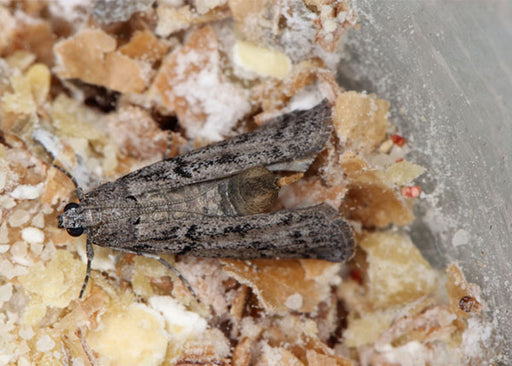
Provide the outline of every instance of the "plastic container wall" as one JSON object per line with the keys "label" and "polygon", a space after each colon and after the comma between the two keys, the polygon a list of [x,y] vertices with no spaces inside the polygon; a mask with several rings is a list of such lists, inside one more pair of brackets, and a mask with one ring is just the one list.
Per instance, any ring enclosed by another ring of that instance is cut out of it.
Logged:
{"label": "plastic container wall", "polygon": [[401,134],[407,137],[413,150],[408,158],[426,167],[429,172],[418,181],[424,192],[416,211],[418,218],[409,229],[414,240],[433,265],[442,268],[447,262],[458,261],[468,280],[481,286],[488,316],[494,321],[497,332],[495,353],[501,353],[505,365],[512,360],[512,69],[512,1],[454,0],[392,1],[359,0],[352,3],[359,13],[361,29],[349,32],[344,58],[340,64],[341,83],[348,88],[375,92],[392,103],[391,115]]}

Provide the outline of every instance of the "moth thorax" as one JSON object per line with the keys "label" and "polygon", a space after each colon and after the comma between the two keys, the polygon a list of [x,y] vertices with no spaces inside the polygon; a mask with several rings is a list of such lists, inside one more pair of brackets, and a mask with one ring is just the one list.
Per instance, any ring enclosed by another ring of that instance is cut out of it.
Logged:
{"label": "moth thorax", "polygon": [[269,211],[278,197],[279,188],[276,182],[277,178],[275,174],[263,167],[255,167],[247,170],[232,177],[229,183],[229,196],[231,202],[238,214],[245,215],[261,213]]}

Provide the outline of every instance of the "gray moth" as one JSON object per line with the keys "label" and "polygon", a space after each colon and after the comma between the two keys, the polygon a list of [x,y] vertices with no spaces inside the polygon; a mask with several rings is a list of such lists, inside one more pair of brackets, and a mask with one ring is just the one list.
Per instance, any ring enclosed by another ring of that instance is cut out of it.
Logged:
{"label": "gray moth", "polygon": [[166,159],[130,173],[112,182],[108,182],[85,194],[76,186],[80,203],[69,203],[59,217],[59,227],[65,228],[72,237],[87,233],[87,272],[80,298],[86,287],[94,254],[92,244],[141,255],[153,256],[172,270],[188,285],[181,275],[157,254],[188,255],[202,257],[250,259],[265,258],[285,259],[311,258],[337,262],[345,261],[353,255],[355,245],[351,228],[337,211],[326,204],[320,204],[310,207],[269,212],[278,195],[279,187],[277,183],[279,171],[305,171],[329,139],[332,130],[331,108],[325,100],[312,109],[292,112],[278,117],[256,130],[172,158]]}

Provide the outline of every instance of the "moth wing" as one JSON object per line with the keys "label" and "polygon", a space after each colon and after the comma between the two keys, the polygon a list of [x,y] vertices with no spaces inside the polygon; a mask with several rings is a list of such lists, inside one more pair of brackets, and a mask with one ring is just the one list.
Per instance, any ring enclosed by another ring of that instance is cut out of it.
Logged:
{"label": "moth wing", "polygon": [[[158,162],[128,174],[114,182],[105,183],[87,194],[87,198],[94,203],[117,197],[136,196],[144,192],[158,191],[164,188],[173,189],[203,181],[219,179],[256,166],[272,166],[276,169],[288,166],[292,170],[305,171],[312,159],[322,150],[332,131],[331,116],[331,109],[329,103],[325,100],[310,110],[296,111],[280,116],[255,131],[237,136],[176,157]],[[293,161],[300,161],[296,165]]]}
{"label": "moth wing", "polygon": [[124,227],[101,226],[92,233],[95,244],[113,247],[120,250],[151,254],[162,253],[208,257],[236,258],[241,259],[272,258],[290,259],[295,258],[313,258],[337,262],[349,259],[353,254],[355,245],[350,227],[338,214],[336,210],[325,204],[321,204],[313,207],[280,211],[264,214],[241,216],[207,216],[195,213],[181,212],[157,212],[140,215]]}

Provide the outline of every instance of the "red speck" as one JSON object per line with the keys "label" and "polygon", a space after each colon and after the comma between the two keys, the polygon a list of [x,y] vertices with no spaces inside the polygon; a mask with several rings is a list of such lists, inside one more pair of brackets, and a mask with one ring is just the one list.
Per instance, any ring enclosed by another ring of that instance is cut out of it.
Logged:
{"label": "red speck", "polygon": [[411,197],[415,198],[419,196],[421,192],[421,190],[420,186],[416,185],[414,186],[405,186],[401,187],[401,194],[405,197]]}
{"label": "red speck", "polygon": [[352,279],[360,284],[362,284],[362,274],[360,270],[358,269],[354,269],[350,272],[350,276]]}
{"label": "red speck", "polygon": [[403,136],[396,134],[392,134],[390,137],[394,144],[401,147],[401,146],[405,145],[406,141],[406,140]]}
{"label": "red speck", "polygon": [[396,159],[395,163],[396,161],[396,163],[404,161],[404,159],[402,158],[398,158],[400,159]]}

